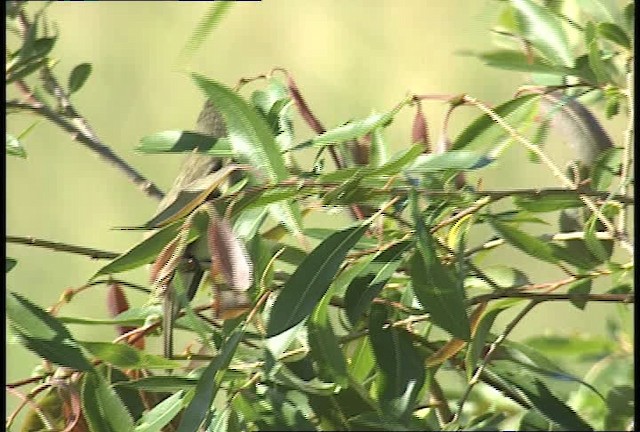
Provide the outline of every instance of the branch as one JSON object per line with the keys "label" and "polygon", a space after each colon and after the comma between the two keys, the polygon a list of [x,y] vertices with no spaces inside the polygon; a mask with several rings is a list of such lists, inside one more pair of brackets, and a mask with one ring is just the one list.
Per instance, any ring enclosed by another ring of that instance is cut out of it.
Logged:
{"label": "branch", "polygon": [[503,333],[491,344],[480,365],[477,369],[469,382],[465,391],[459,402],[458,410],[452,420],[452,422],[457,421],[462,413],[464,405],[470,394],[473,388],[481,379],[482,375],[498,346],[504,341],[517,325],[540,301],[534,299],[522,310],[518,314],[506,327]]}
{"label": "branch", "polygon": [[81,255],[87,256],[93,259],[113,259],[121,255],[118,253],[105,251],[79,246],[39,239],[33,237],[11,236],[7,236],[5,240],[9,243],[20,244],[50,249],[56,251],[66,252]]}
{"label": "branch", "polygon": [[[48,67],[46,65],[42,70],[42,78],[45,88],[49,89],[64,110],[64,114],[60,114],[51,110],[42,103],[18,104],[7,102],[7,107],[26,109],[30,110],[48,119],[72,135],[72,139],[84,145],[118,169],[147,195],[158,200],[162,199],[164,195],[160,189],[130,166],[99,139],[85,118],[75,109],[68,96]],[[19,16],[23,38],[27,34],[32,25],[25,12],[21,11]],[[63,117],[71,117],[74,124],[70,123]]]}
{"label": "branch", "polygon": [[165,196],[157,186],[136,171],[97,138],[88,136],[57,113],[41,103],[32,104],[14,101],[6,101],[6,109],[12,108],[31,111],[47,119],[65,131],[71,134],[72,139],[88,148],[97,154],[105,161],[116,167],[142,191],[154,199],[160,200]]}
{"label": "branch", "polygon": [[520,292],[495,292],[477,296],[469,300],[470,305],[482,303],[487,301],[505,298],[518,298],[534,300],[537,302],[554,301],[569,301],[575,299],[583,299],[587,301],[600,302],[631,303],[635,302],[635,293],[625,294],[563,294]]}

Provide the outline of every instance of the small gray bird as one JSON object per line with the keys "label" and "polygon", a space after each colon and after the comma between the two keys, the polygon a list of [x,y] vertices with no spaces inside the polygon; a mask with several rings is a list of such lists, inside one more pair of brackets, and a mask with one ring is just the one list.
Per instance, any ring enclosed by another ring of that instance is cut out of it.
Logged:
{"label": "small gray bird", "polygon": [[[220,169],[224,163],[221,158],[210,156],[194,151],[185,158],[179,173],[170,189],[160,203],[156,215],[162,212],[177,198],[178,194],[194,181],[202,178]],[[173,333],[174,321],[179,309],[179,303],[176,298],[174,290],[169,283],[163,293],[163,350],[165,357],[171,358],[173,349]],[[215,108],[209,99],[207,100],[198,118],[195,131],[201,134],[208,135],[215,139],[226,137],[227,131],[223,117]],[[193,298],[205,272],[198,263],[195,254],[195,244],[190,244],[185,251],[184,259],[195,261],[195,265],[189,266],[187,270],[180,270],[183,284],[186,288],[186,296],[189,301]]]}

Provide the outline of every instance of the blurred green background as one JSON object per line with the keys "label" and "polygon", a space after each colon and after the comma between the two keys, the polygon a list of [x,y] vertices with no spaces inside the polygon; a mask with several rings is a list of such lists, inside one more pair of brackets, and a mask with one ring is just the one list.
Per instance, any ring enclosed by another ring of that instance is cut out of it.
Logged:
{"label": "blurred green background", "polygon": [[[286,1],[265,0],[261,2],[238,2],[191,61],[191,69],[233,86],[240,77],[253,76],[279,66],[289,69],[314,112],[329,129],[348,120],[391,108],[409,92],[456,94],[465,92],[494,105],[509,99],[526,78],[523,74],[491,69],[472,57],[459,55],[462,50],[492,50],[490,29],[499,11],[499,2],[486,0],[418,0],[388,1],[354,0]],[[192,128],[204,98],[185,72],[179,72],[175,62],[190,33],[209,7],[209,2],[61,2],[50,5],[47,15],[58,26],[60,37],[52,55],[60,60],[54,70],[64,83],[71,69],[81,62],[91,62],[94,72],[83,89],[73,97],[76,108],[88,119],[100,138],[125,160],[164,190],[171,184],[183,156],[141,155],[132,150],[142,136],[165,130]],[[117,231],[114,227],[142,224],[154,213],[157,203],[141,193],[118,172],[48,122],[42,121],[25,141],[28,159],[7,158],[7,234],[29,236],[118,252],[125,250],[141,239],[141,233]],[[6,255],[18,259],[18,266],[7,275],[7,289],[21,293],[46,308],[56,302],[65,288],[82,286],[102,263],[80,256],[9,244]],[[568,334],[605,332],[605,317],[616,313],[613,305],[591,304],[582,312],[568,304],[545,304],[536,308],[514,332],[516,339],[549,331]],[[528,162],[526,152],[514,145],[500,162],[469,177],[474,184],[481,177],[484,189],[548,186],[559,186],[545,168]],[[61,310],[61,315],[106,317],[105,287],[96,287],[80,295]],[[7,343],[7,381],[29,377],[38,361],[9,336]],[[396,151],[409,145],[412,112],[406,109],[389,128],[387,136]],[[112,340],[116,335],[114,328],[70,326],[79,340]],[[423,103],[434,143],[438,136],[445,106],[442,102]],[[482,264],[508,263],[515,266],[528,261],[524,255],[508,247]],[[533,282],[546,282],[562,276],[558,271],[536,261],[536,268],[526,268]],[[480,113],[470,107],[456,110],[451,123],[451,137]],[[562,167],[571,156],[568,147],[555,138],[546,148]],[[11,115],[7,120],[8,132],[17,135],[36,119],[27,115]],[[603,122],[619,146],[624,125],[621,119]],[[146,283],[146,271],[142,269],[124,275],[133,282]],[[297,121],[297,138],[301,141],[312,135],[308,128]],[[131,293],[130,301],[137,306],[146,301],[145,296]],[[242,94],[246,95],[260,84],[250,84]],[[17,400],[9,397],[7,409],[11,410]],[[314,218],[309,223],[321,225],[324,218]],[[12,87],[8,97],[18,96]],[[488,232],[476,240],[488,240]],[[17,41],[9,37],[9,47]]]}

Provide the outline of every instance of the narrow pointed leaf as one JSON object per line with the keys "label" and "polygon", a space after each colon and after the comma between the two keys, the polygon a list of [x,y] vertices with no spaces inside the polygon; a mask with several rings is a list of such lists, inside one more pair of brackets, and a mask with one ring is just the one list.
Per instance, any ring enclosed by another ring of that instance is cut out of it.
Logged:
{"label": "narrow pointed leaf", "polygon": [[23,341],[26,347],[45,359],[57,364],[82,371],[90,371],[94,368],[86,358],[66,327],[57,319],[30,301],[18,294],[11,292],[6,299],[6,314],[13,328]]}
{"label": "narrow pointed leaf", "polygon": [[372,306],[369,328],[371,342],[378,366],[383,376],[381,387],[378,392],[382,411],[393,418],[404,418],[412,411],[417,395],[425,380],[425,369],[422,360],[405,333],[386,325],[387,314],[384,306],[376,304]]}
{"label": "narrow pointed leaf", "polygon": [[509,50],[498,50],[489,52],[481,53],[476,56],[481,60],[484,61],[486,65],[502,69],[519,71],[533,73],[538,73],[563,76],[572,75],[572,69],[558,65],[554,65],[538,57],[531,58],[522,52]]}
{"label": "narrow pointed leaf", "polygon": [[125,381],[117,383],[117,386],[152,392],[168,392],[172,393],[196,387],[198,380],[194,378],[183,377],[179,376],[150,376],[148,377],[133,381]]}
{"label": "narrow pointed leaf", "polygon": [[309,316],[319,300],[323,297],[348,252],[356,243],[364,233],[367,225],[359,225],[335,232],[313,250],[291,276],[286,283],[276,300],[271,311],[267,329],[267,337],[273,337],[291,328]]}
{"label": "narrow pointed leaf", "polygon": [[451,271],[442,264],[436,253],[436,246],[435,241],[425,225],[419,212],[416,192],[412,192],[410,196],[412,215],[416,226],[417,248],[410,261],[412,286],[416,296],[422,306],[431,316],[431,322],[458,338],[466,341],[470,341],[470,324],[466,309],[466,302],[463,284],[457,282]]}
{"label": "narrow pointed leaf", "polygon": [[[228,130],[228,136],[236,157],[248,163],[254,168],[253,172],[258,177],[269,183],[277,183],[287,178],[288,174],[282,154],[266,121],[255,110],[233,91],[222,85],[197,74],[191,74],[194,80],[223,116]],[[296,236],[300,236],[302,220],[298,207],[291,203],[276,203],[269,206],[270,211],[275,218],[280,221]]]}
{"label": "narrow pointed leaf", "polygon": [[81,342],[81,345],[97,358],[117,367],[131,369],[159,369],[176,368],[180,366],[179,362],[167,359],[163,357],[144,352],[125,344],[119,344],[108,342]]}
{"label": "narrow pointed leaf", "polygon": [[438,154],[419,155],[412,165],[405,170],[406,172],[417,173],[421,173],[445,170],[475,170],[487,166],[495,160],[479,152],[464,150],[451,150],[444,153]]}
{"label": "narrow pointed leaf", "polygon": [[398,243],[383,251],[377,254],[367,268],[350,283],[345,294],[344,300],[347,316],[353,325],[359,320],[360,316],[367,308],[382,289],[401,263],[403,253],[411,246],[412,242],[407,241]]}
{"label": "narrow pointed leaf", "polygon": [[558,258],[555,256],[553,248],[546,242],[536,237],[532,236],[517,228],[507,223],[502,222],[493,218],[488,221],[499,235],[507,242],[529,255],[544,261],[554,264],[558,262]]}
{"label": "narrow pointed leaf", "polygon": [[[452,150],[465,148],[471,150],[476,150],[495,145],[496,138],[504,135],[505,133],[500,126],[496,124],[487,114],[483,114],[475,120],[460,133],[453,143]],[[531,109],[535,107],[535,101],[541,96],[534,94],[528,94],[508,101],[494,108],[494,112],[507,120],[511,125],[515,125],[519,124],[521,119],[526,116]]]}
{"label": "narrow pointed leaf", "polygon": [[149,154],[166,153],[188,153],[196,150],[201,153],[213,156],[224,157],[229,157],[233,156],[233,152],[229,138],[216,138],[209,135],[190,131],[171,130],[157,133],[143,137],[135,150],[140,152]]}
{"label": "narrow pointed leaf", "polygon": [[348,386],[347,365],[346,360],[330,322],[327,311],[332,294],[335,289],[330,289],[328,293],[323,298],[315,309],[308,323],[309,330],[308,333],[309,342],[313,354],[316,359],[319,370],[319,378],[322,380],[330,380],[343,387]]}
{"label": "narrow pointed leaf", "polygon": [[152,262],[162,250],[171,240],[175,238],[180,228],[180,224],[174,223],[160,229],[98,270],[91,280],[101,275],[118,273],[133,269]]}
{"label": "narrow pointed leaf", "polygon": [[182,390],[175,393],[159,403],[141,417],[132,432],[161,432],[164,427],[179,413],[183,406],[184,392]]}
{"label": "narrow pointed leaf", "polygon": [[532,0],[511,0],[511,3],[518,12],[525,38],[531,42],[538,50],[550,60],[556,63],[569,67],[573,67],[573,56],[571,52],[567,38],[560,21],[551,11]]}
{"label": "narrow pointed leaf", "polygon": [[237,329],[226,340],[220,353],[206,368],[201,375],[195,390],[195,395],[183,413],[182,420],[178,428],[178,432],[196,432],[209,411],[220,386],[220,381],[234,354],[237,348],[239,343],[244,335],[244,331]]}
{"label": "narrow pointed leaf", "polygon": [[375,113],[364,119],[354,121],[327,131],[313,138],[311,142],[315,145],[328,145],[347,141],[361,137],[371,132],[375,129],[384,125],[392,120],[393,118],[405,104],[401,103],[388,112],[383,114]]}
{"label": "narrow pointed leaf", "polygon": [[200,20],[182,49],[179,57],[178,64],[187,63],[193,55],[217,26],[233,4],[232,2],[217,2],[211,4],[209,8]]}
{"label": "narrow pointed leaf", "polygon": [[572,409],[550,391],[544,383],[534,375],[523,368],[514,368],[512,363],[504,362],[495,362],[490,369],[495,373],[522,392],[533,405],[544,417],[563,428],[569,430],[590,431],[594,429],[587,423]]}
{"label": "narrow pointed leaf", "polygon": [[225,277],[226,282],[232,289],[236,290],[247,291],[253,282],[253,268],[244,244],[235,236],[230,225],[226,220],[214,215],[210,220],[207,238],[208,238],[209,251],[212,258],[212,270],[211,274],[215,274],[214,269],[219,269]]}
{"label": "narrow pointed leaf", "polygon": [[88,423],[92,431],[109,431],[113,432],[124,431],[129,431],[133,429],[133,419],[121,400],[115,392],[101,375],[96,372],[92,372],[85,375],[82,388],[82,396],[83,412]]}

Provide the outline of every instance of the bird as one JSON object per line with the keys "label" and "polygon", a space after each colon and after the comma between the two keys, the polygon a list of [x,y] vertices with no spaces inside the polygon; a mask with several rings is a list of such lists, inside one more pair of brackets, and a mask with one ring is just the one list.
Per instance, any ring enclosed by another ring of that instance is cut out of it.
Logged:
{"label": "bird", "polygon": [[[168,191],[159,204],[156,212],[157,216],[170,205],[178,197],[179,193],[195,181],[221,169],[224,162],[222,158],[201,153],[194,149],[185,159],[182,164],[179,173]],[[180,308],[173,288],[170,282],[161,289],[163,308],[163,353],[166,358],[171,358],[173,354],[173,333],[174,321]],[[197,120],[195,131],[200,134],[209,136],[213,139],[219,139],[227,136],[227,129],[222,115],[216,108],[211,100],[207,98]],[[183,266],[176,270],[180,272],[181,280],[186,290],[185,294],[188,302],[194,297],[202,279],[205,271],[197,261],[195,246],[192,242],[186,249],[184,255],[185,260],[196,265]]]}

